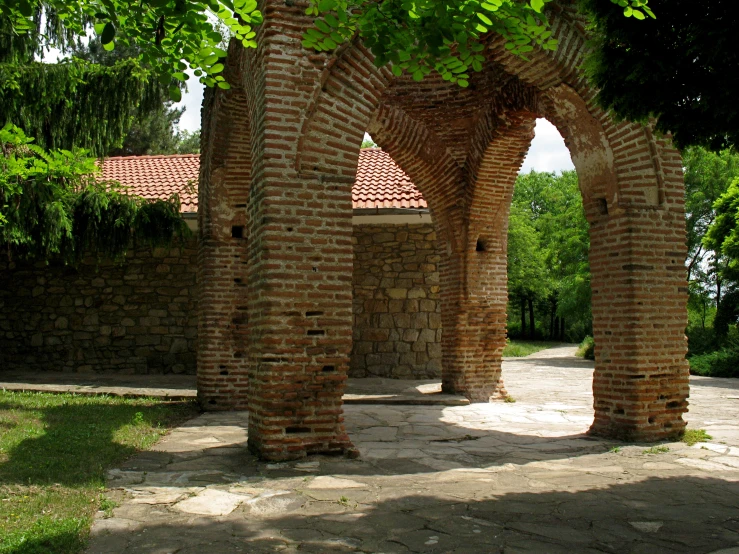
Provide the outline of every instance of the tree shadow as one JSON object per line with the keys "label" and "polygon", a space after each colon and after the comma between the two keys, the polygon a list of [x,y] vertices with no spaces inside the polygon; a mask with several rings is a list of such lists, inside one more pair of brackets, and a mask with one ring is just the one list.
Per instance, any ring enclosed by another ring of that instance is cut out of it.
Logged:
{"label": "tree shadow", "polygon": [[189,411],[195,414],[192,403],[184,402],[146,405],[125,403],[103,404],[92,398],[83,401],[78,396],[73,401],[65,402],[61,399],[57,405],[37,407],[20,402],[0,402],[0,410],[13,410],[17,412],[41,412],[42,431],[29,431],[32,435],[13,446],[6,452],[7,459],[0,463],[0,484],[42,485],[57,484],[69,486],[103,485],[106,469],[120,463],[138,452],[136,448],[122,442],[124,437],[132,438],[141,433],[150,433],[148,426],[166,426],[172,419],[184,418]]}
{"label": "tree shadow", "polygon": [[739,545],[739,509],[735,500],[739,491],[738,483],[714,478],[680,477],[652,477],[623,484],[593,485],[586,482],[568,491],[566,485],[556,486],[556,477],[538,493],[524,478],[518,484],[501,478],[494,482],[469,476],[455,480],[428,481],[421,493],[412,481],[392,488],[391,482],[365,482],[366,487],[348,490],[297,490],[262,501],[246,501],[227,517],[187,517],[164,507],[133,519],[102,521],[95,533],[88,552],[159,552],[158,547],[177,554],[246,552],[256,554],[278,551],[303,553],[358,552],[490,553],[495,552],[598,553],[707,553]]}

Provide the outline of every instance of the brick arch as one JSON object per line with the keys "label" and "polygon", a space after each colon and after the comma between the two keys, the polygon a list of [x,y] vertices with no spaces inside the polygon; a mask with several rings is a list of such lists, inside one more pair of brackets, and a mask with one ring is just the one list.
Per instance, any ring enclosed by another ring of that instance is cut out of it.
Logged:
{"label": "brick arch", "polygon": [[381,104],[374,114],[367,128],[378,145],[387,152],[411,179],[422,194],[428,205],[438,234],[457,248],[461,247],[463,237],[459,235],[462,214],[458,208],[460,198],[464,196],[466,176],[464,170],[449,154],[443,144],[442,140],[421,123],[408,116],[402,109]]}
{"label": "brick arch", "polygon": [[327,63],[321,74],[310,102],[304,113],[298,140],[294,167],[300,175],[333,175],[352,179],[356,173],[359,147],[372,116],[379,104],[382,95],[394,77],[388,68],[378,69],[373,62],[373,56],[357,41],[352,41]]}
{"label": "brick arch", "polygon": [[[301,35],[312,22],[301,4],[266,0],[258,48],[246,54],[240,77],[246,94],[248,124],[237,125],[249,139],[233,149],[234,163],[252,164],[238,179],[238,194],[246,194],[248,292],[237,296],[248,304],[249,446],[269,459],[295,458],[314,452],[352,453],[352,447],[344,429],[341,402],[351,349],[352,298],[351,193],[362,135],[377,110],[397,110],[438,138],[429,155],[418,149],[392,154],[411,171],[433,168],[418,184],[427,193],[435,176],[448,183],[428,194],[437,222],[448,222],[445,241],[447,277],[445,331],[446,388],[480,402],[502,393],[495,372],[497,346],[481,352],[469,335],[495,326],[501,309],[484,305],[489,291],[500,286],[503,273],[480,286],[489,265],[472,256],[471,245],[488,231],[488,245],[497,236],[499,254],[504,248],[504,219],[486,199],[487,169],[518,141],[520,153],[505,161],[506,171],[519,164],[530,132],[531,114],[542,112],[562,130],[581,174],[591,233],[597,366],[594,381],[596,412],[593,432],[612,436],[645,439],[669,437],[682,432],[687,393],[684,331],[686,291],[682,269],[684,238],[680,159],[666,140],[654,138],[649,127],[613,121],[596,106],[578,67],[584,45],[582,27],[569,0],[559,0],[553,8],[552,28],[561,45],[557,53],[533,52],[528,63],[509,56],[497,40],[490,41],[486,71],[472,76],[468,90],[459,89],[432,76],[418,84],[373,65],[371,56],[357,40],[332,53],[307,53],[301,46]],[[508,104],[492,109],[490,103],[517,89],[538,106]],[[229,114],[224,110],[222,133],[227,132]],[[572,106],[578,118],[567,115]]]}

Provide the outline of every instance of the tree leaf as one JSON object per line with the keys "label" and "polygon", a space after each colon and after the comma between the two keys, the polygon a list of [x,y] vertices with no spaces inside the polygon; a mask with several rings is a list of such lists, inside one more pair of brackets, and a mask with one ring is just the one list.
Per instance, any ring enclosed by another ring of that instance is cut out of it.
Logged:
{"label": "tree leaf", "polygon": [[178,86],[174,86],[174,85],[169,87],[169,96],[172,101],[176,103],[179,103],[182,99],[182,94],[181,90]]}
{"label": "tree leaf", "polygon": [[104,27],[102,32],[100,36],[101,42],[104,45],[111,43],[114,39],[116,32],[115,27],[112,22],[107,22]]}

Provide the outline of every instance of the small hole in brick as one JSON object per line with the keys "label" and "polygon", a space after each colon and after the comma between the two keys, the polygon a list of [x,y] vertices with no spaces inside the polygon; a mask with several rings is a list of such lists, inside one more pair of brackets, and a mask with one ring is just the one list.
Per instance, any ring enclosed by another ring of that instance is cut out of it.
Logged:
{"label": "small hole in brick", "polygon": [[312,267],[312,271],[315,272],[317,272],[317,267]]}
{"label": "small hole in brick", "polygon": [[290,426],[292,427],[286,427],[285,429],[285,433],[288,434],[308,433],[311,431],[310,428],[306,427],[294,426]]}
{"label": "small hole in brick", "polygon": [[619,415],[623,415],[625,414],[625,410],[622,408],[618,408],[614,410],[614,414]]}
{"label": "small hole in brick", "polygon": [[323,315],[324,312],[320,311],[307,311],[305,315],[307,316],[305,317],[317,317]]}
{"label": "small hole in brick", "polygon": [[244,226],[232,226],[231,230],[231,234],[232,238],[239,238],[239,239],[243,238]]}
{"label": "small hole in brick", "polygon": [[310,336],[321,336],[325,335],[325,330],[315,329],[311,329],[307,330],[307,335]]}
{"label": "small hole in brick", "polygon": [[649,417],[648,419],[648,423],[651,424],[653,424],[655,421],[655,417]]}
{"label": "small hole in brick", "polygon": [[659,400],[663,400],[667,398],[666,397],[665,395],[660,395],[659,398]]}
{"label": "small hole in brick", "polygon": [[608,204],[606,198],[602,198],[597,200],[597,208],[600,214],[603,215],[607,215],[608,213]]}
{"label": "small hole in brick", "polygon": [[238,208],[246,208],[246,204],[244,203],[240,203],[242,204],[235,204],[235,207]]}
{"label": "small hole in brick", "polygon": [[242,279],[240,278],[234,278],[234,283],[238,284],[242,283]]}
{"label": "small hole in brick", "polygon": [[486,251],[486,246],[483,240],[482,239],[478,239],[476,245],[476,251],[478,252],[482,252]]}
{"label": "small hole in brick", "polygon": [[668,408],[676,408],[680,406],[680,402],[676,401],[671,401],[673,402],[668,402],[666,406]]}
{"label": "small hole in brick", "polygon": [[209,399],[208,404],[212,405],[215,405],[216,404],[216,400],[210,400]]}
{"label": "small hole in brick", "polygon": [[224,365],[219,365],[219,369],[226,369],[226,366]]}
{"label": "small hole in brick", "polygon": [[335,366],[331,365],[327,365],[322,368],[323,373],[324,372],[331,372],[335,371]]}
{"label": "small hole in brick", "polygon": [[293,230],[293,228],[292,227],[288,227],[287,230],[287,232],[292,232]]}
{"label": "small hole in brick", "polygon": [[229,375],[229,372],[226,370],[222,371],[221,370],[220,375],[226,376]]}

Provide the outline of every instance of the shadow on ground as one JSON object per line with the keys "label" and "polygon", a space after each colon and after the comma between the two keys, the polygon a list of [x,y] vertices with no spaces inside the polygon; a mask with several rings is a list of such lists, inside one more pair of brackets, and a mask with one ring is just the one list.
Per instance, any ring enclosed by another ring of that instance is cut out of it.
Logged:
{"label": "shadow on ground", "polygon": [[168,521],[166,509],[150,514],[145,522],[129,519],[96,535],[89,552],[175,552],[179,554],[247,552],[253,554],[272,552],[407,552],[442,553],[540,552],[569,554],[573,552],[651,553],[707,553],[739,545],[739,510],[736,503],[739,485],[719,479],[689,477],[653,478],[609,486],[593,486],[587,479],[573,490],[561,490],[554,476],[536,492],[513,492],[520,484],[503,472],[478,477],[441,475],[434,494],[417,494],[407,487],[396,489],[361,483],[339,496],[340,491],[304,487],[272,496],[272,502],[245,502],[228,516],[215,518],[193,517],[186,520]]}
{"label": "shadow on ground", "polygon": [[[0,484],[41,485],[55,484],[75,486],[103,483],[105,469],[137,453],[138,449],[123,442],[135,442],[137,434],[151,434],[151,427],[165,426],[172,417],[177,420],[196,413],[191,403],[168,403],[166,410],[163,404],[126,404],[121,401],[116,404],[107,403],[102,399],[73,397],[68,402],[62,396],[43,401],[43,395],[31,395],[26,401],[0,402],[0,414],[9,414],[3,426],[3,441],[11,444],[0,457]],[[13,440],[15,432],[19,437],[28,436],[17,442]]]}

